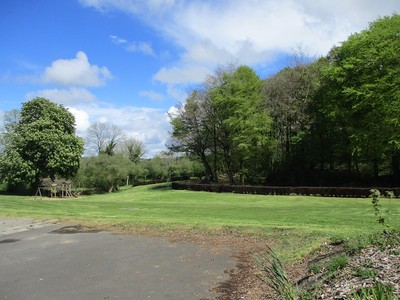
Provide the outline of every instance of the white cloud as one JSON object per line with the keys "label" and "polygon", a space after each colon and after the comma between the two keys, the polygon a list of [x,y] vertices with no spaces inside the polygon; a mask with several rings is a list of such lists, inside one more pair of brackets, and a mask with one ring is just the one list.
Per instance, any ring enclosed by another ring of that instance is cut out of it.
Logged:
{"label": "white cloud", "polygon": [[5,112],[1,110],[0,111],[0,133],[4,122],[4,114]]}
{"label": "white cloud", "polygon": [[46,98],[54,102],[67,106],[79,103],[88,103],[97,101],[96,96],[86,89],[82,88],[71,87],[66,89],[46,89],[27,93],[24,98],[28,101],[36,97],[41,97]]}
{"label": "white cloud", "polygon": [[108,104],[99,102],[90,104],[75,106],[74,108],[78,111],[82,112],[83,111],[89,115],[89,123],[100,122],[109,122],[116,125],[122,129],[126,136],[139,138],[144,144],[147,150],[147,156],[150,157],[164,150],[165,150],[165,144],[169,136],[169,132],[171,129],[167,113],[163,110],[143,107],[134,107],[132,106],[118,107]]}
{"label": "white cloud", "polygon": [[165,99],[165,96],[162,94],[158,93],[154,91],[141,91],[140,93],[139,91],[139,96],[147,98],[153,101],[161,101]]}
{"label": "white cloud", "polygon": [[182,84],[203,80],[202,74],[205,69],[198,72],[200,68],[214,69],[217,64],[233,62],[255,66],[271,64],[279,56],[292,54],[298,45],[303,45],[313,55],[324,55],[335,45],[347,39],[350,34],[365,29],[371,21],[380,16],[391,14],[395,11],[400,11],[400,2],[396,0],[377,1],[373,0],[332,1],[324,0],[319,1],[309,0],[269,0],[173,1],[154,0],[150,1],[121,0],[117,1],[107,0],[81,0],[84,4],[102,11],[113,10],[124,11],[142,19],[159,32],[167,39],[182,49],[182,54],[174,66],[160,69],[154,78],[167,84]]}
{"label": "white cloud", "polygon": [[163,68],[154,75],[154,79],[164,83],[171,84],[194,83],[202,82],[210,72],[210,69],[203,66],[190,65],[182,67]]}
{"label": "white cloud", "polygon": [[[150,157],[166,149],[165,144],[169,136],[170,126],[167,114],[164,110],[142,107],[127,106],[123,107],[117,107],[111,104],[99,101],[96,96],[85,89],[81,88],[70,88],[68,89],[50,89],[27,93],[24,98],[28,101],[35,97],[44,97],[63,105],[75,116],[76,122],[77,134],[84,138],[86,135],[86,131],[90,124],[97,122],[109,122],[115,124],[123,130],[126,136],[139,138],[144,144],[147,150],[147,156]],[[163,96],[151,91],[143,91],[143,96],[151,96],[156,98]]]}
{"label": "white cloud", "polygon": [[152,56],[156,56],[156,55],[150,43],[144,42],[140,42],[134,43],[136,42],[130,42],[130,43],[126,45],[125,49],[129,52],[138,52],[142,53],[146,55]]}
{"label": "white cloud", "polygon": [[72,107],[67,107],[70,112],[74,115],[76,123],[77,134],[81,136],[84,136],[86,131],[89,127],[90,126],[89,115],[85,110]]}
{"label": "white cloud", "polygon": [[127,42],[127,40],[119,37],[115,35],[110,35],[110,37],[111,41],[115,43],[116,44],[126,44]]}
{"label": "white cloud", "polygon": [[179,108],[175,106],[173,106],[169,108],[168,111],[168,116],[172,117],[170,118],[174,118],[178,116],[179,116]]}
{"label": "white cloud", "polygon": [[123,46],[124,49],[129,52],[138,52],[147,55],[156,57],[156,53],[152,47],[151,43],[142,41],[136,42],[129,41],[123,38],[119,37],[115,35],[110,35],[110,38],[113,43]]}
{"label": "white cloud", "polygon": [[88,7],[92,7],[102,12],[106,12],[112,10],[120,10],[124,12],[133,14],[144,13],[153,13],[151,14],[167,11],[172,8],[177,1],[173,0],[149,0],[145,1],[129,0],[80,0],[81,4]]}
{"label": "white cloud", "polygon": [[64,85],[77,86],[96,87],[104,85],[105,81],[112,78],[111,72],[105,67],[99,67],[96,65],[92,65],[89,63],[87,55],[84,52],[80,51],[76,54],[76,58],[70,59],[60,59],[53,62],[50,67],[47,67],[42,78],[43,82]]}

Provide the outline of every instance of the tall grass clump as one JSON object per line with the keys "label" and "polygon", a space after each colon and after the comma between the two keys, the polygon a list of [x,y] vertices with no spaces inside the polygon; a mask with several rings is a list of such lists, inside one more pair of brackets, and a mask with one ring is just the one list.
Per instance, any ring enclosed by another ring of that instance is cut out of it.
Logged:
{"label": "tall grass clump", "polygon": [[377,283],[375,286],[367,288],[362,288],[358,293],[354,291],[353,295],[352,300],[399,300],[399,298],[393,295],[393,287],[391,286],[385,285],[381,283]]}
{"label": "tall grass clump", "polygon": [[276,255],[271,248],[267,247],[267,250],[264,255],[260,256],[255,256],[256,261],[261,268],[264,274],[260,275],[260,279],[273,289],[282,299],[287,300],[296,300],[300,299],[298,293],[297,287],[291,283],[287,277],[284,269],[279,259]]}

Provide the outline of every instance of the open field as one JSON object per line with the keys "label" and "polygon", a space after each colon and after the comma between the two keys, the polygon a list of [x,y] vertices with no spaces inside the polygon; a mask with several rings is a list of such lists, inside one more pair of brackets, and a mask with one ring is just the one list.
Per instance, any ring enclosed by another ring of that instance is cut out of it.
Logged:
{"label": "open field", "polygon": [[[327,198],[296,196],[272,196],[225,194],[169,190],[166,184],[121,189],[118,193],[88,196],[66,199],[33,199],[35,197],[0,195],[0,217],[30,217],[40,219],[74,220],[97,226],[108,226],[129,231],[151,230],[161,233],[165,231],[183,231],[198,232],[216,235],[230,233],[237,235],[267,236],[272,237],[277,241],[275,246],[289,259],[296,259],[307,253],[323,241],[333,237],[345,238],[380,230],[381,226],[376,221],[370,199]],[[390,224],[394,227],[400,227],[400,201],[396,199],[391,201],[381,199],[382,211],[390,207]]]}
{"label": "open field", "polygon": [[[197,243],[206,249],[219,252],[224,249],[235,249],[233,256],[236,262],[236,268],[229,271],[230,278],[215,289],[223,295],[217,299],[273,299],[276,295],[257,277],[260,271],[255,262],[254,255],[265,252],[267,245],[273,249],[284,263],[286,271],[292,282],[298,282],[308,276],[311,265],[317,258],[335,256],[342,247],[326,243],[332,238],[336,241],[347,239],[353,243],[358,240],[357,236],[382,231],[382,225],[378,224],[370,199],[331,198],[296,196],[271,196],[210,193],[172,190],[165,184],[124,188],[117,193],[87,196],[65,199],[47,198],[39,199],[23,196],[0,195],[0,217],[17,218],[21,217],[60,222],[77,222],[82,225],[80,230],[102,229],[148,236],[164,236],[171,240]],[[390,216],[385,216],[390,225],[395,228],[400,228],[400,199],[380,200],[381,211],[390,210]]]}

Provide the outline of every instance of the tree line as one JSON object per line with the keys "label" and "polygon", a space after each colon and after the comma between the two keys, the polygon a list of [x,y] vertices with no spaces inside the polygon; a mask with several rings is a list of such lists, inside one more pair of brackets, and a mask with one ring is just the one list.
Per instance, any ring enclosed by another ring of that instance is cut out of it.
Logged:
{"label": "tree line", "polygon": [[103,191],[113,191],[126,182],[154,179],[186,179],[197,177],[209,182],[227,182],[234,184],[331,185],[351,185],[376,184],[383,179],[385,184],[399,185],[400,171],[400,15],[396,14],[373,21],[367,30],[352,35],[338,46],[332,48],[326,56],[311,60],[300,52],[292,64],[267,79],[261,79],[251,67],[228,65],[219,67],[214,74],[208,76],[202,86],[190,92],[185,102],[171,118],[172,130],[168,147],[170,151],[150,159],[144,159],[144,145],[138,140],[125,137],[117,126],[106,123],[92,123],[85,138],[86,145],[95,155],[83,158],[85,141],[76,135],[74,116],[67,109],[44,98],[36,98],[23,104],[21,111],[14,110],[5,114],[4,125],[0,137],[0,182],[5,183],[8,189],[35,189],[43,178],[59,178],[74,179],[77,184]]}
{"label": "tree line", "polygon": [[400,177],[400,54],[400,15],[395,14],[373,21],[368,28],[352,35],[338,46],[333,47],[327,55],[310,61],[305,55],[297,55],[293,65],[262,81],[251,67],[230,65],[219,67],[214,74],[210,75],[200,88],[194,89],[172,118],[173,129],[168,147],[171,151],[196,157],[204,165],[206,181],[227,181],[232,184],[243,183],[299,185],[322,185],[333,184],[348,185],[377,184],[382,180],[387,184],[397,184]]}

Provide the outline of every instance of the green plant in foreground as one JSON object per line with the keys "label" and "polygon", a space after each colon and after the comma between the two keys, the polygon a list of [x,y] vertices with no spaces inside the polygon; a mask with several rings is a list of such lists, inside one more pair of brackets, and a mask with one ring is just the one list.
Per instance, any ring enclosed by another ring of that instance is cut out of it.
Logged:
{"label": "green plant in foreground", "polygon": [[363,279],[374,278],[377,276],[377,271],[373,269],[365,268],[357,268],[356,271],[356,275],[361,278]]}
{"label": "green plant in foreground", "polygon": [[376,189],[372,189],[370,190],[371,194],[370,196],[372,199],[372,203],[374,210],[375,215],[377,218],[377,222],[386,228],[389,228],[389,219],[391,211],[391,201],[394,197],[394,193],[391,191],[386,191],[386,196],[389,200],[389,208],[383,212],[382,213],[380,201],[381,195],[380,191]]}
{"label": "green plant in foreground", "polygon": [[348,257],[345,255],[340,255],[333,257],[330,261],[327,267],[329,273],[335,273],[335,272],[344,268],[345,268],[348,262]]}
{"label": "green plant in foreground", "polygon": [[392,286],[384,285],[378,282],[375,286],[367,288],[361,288],[361,290],[357,293],[358,292],[353,292],[353,296],[352,300],[399,300],[399,298],[394,296],[393,293],[393,288]]}
{"label": "green plant in foreground", "polygon": [[310,270],[313,274],[317,274],[321,272],[323,269],[323,265],[320,263],[316,263],[310,266]]}
{"label": "green plant in foreground", "polygon": [[262,257],[255,256],[256,261],[262,269],[265,276],[261,276],[261,280],[262,280],[268,285],[281,297],[286,300],[295,300],[299,299],[297,288],[290,282],[286,275],[283,267],[279,259],[276,255],[271,248],[267,247],[266,253]]}

